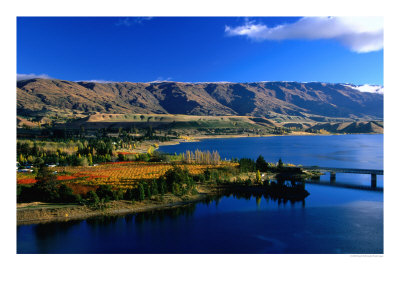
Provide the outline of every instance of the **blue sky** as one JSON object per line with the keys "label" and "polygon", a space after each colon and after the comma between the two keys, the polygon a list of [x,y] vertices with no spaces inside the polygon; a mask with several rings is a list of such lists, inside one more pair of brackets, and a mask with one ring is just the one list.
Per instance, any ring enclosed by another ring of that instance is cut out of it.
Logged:
{"label": "blue sky", "polygon": [[150,17],[143,18],[109,17],[68,18],[64,17],[18,17],[17,22],[17,72],[21,78],[38,77],[47,77],[74,81],[87,80],[145,82],[159,80],[194,82],[227,81],[236,82],[275,81],[297,81],[306,82],[313,81],[383,85],[383,26],[380,20],[364,18],[355,20],[351,18],[282,18],[272,17],[254,18],[232,17]]}

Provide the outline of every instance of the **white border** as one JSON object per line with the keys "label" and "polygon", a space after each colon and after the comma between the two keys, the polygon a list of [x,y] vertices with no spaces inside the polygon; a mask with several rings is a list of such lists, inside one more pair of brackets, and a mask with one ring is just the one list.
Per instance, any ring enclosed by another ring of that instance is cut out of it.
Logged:
{"label": "white border", "polygon": [[[293,297],[303,299],[395,299],[399,294],[397,287],[389,297],[390,290],[398,276],[390,273],[393,268],[397,272],[399,251],[398,232],[399,196],[395,189],[398,164],[397,128],[399,72],[398,10],[393,1],[273,1],[212,1],[208,0],[195,2],[170,0],[166,1],[91,1],[73,0],[60,2],[52,1],[22,1],[8,2],[1,19],[2,41],[2,70],[1,74],[2,98],[2,127],[3,131],[2,166],[2,189],[7,191],[2,198],[1,229],[2,234],[1,259],[2,289],[3,299],[114,299],[125,297],[153,299],[160,298],[189,299],[228,298],[253,299],[258,298],[289,299]],[[383,15],[385,19],[385,238],[385,257],[353,257],[345,255],[15,255],[15,174],[15,136],[15,98],[16,16],[46,16],[167,16],[258,16],[349,15]]]}

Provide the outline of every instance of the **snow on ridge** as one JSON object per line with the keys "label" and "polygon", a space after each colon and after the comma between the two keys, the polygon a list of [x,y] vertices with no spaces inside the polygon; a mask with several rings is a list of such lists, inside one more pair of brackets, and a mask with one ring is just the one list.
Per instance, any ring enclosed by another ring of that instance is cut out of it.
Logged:
{"label": "snow on ridge", "polygon": [[218,81],[216,82],[187,82],[185,83],[198,84],[230,84],[234,82],[222,81]]}
{"label": "snow on ridge", "polygon": [[145,83],[173,83],[190,84],[221,84],[234,83],[232,82],[225,81],[211,82],[185,82],[179,81],[161,80],[157,80],[153,81],[150,81]]}
{"label": "snow on ridge", "polygon": [[153,80],[155,81],[144,82],[147,83],[175,83],[175,81],[165,80]]}
{"label": "snow on ridge", "polygon": [[[305,82],[295,81],[268,81],[246,82],[236,82],[222,81],[200,82],[189,82],[191,81],[185,82],[180,81],[162,80],[153,80],[155,81],[143,82],[149,84],[171,83],[190,84],[196,85],[207,84],[240,84],[240,83],[244,84],[257,83],[294,83],[307,84],[318,83],[328,85],[335,85],[338,83],[333,83],[314,81]],[[384,95],[384,87],[379,85],[371,85],[367,84],[361,85],[356,85],[349,83],[339,83],[339,85],[357,90],[361,92],[373,93],[380,94]],[[101,82],[101,80],[95,80],[97,81],[92,80],[92,82]],[[104,81],[104,83],[112,83],[112,81]]]}
{"label": "snow on ridge", "polygon": [[342,85],[350,88],[355,89],[361,92],[375,93],[384,95],[384,87],[379,85],[367,85],[369,84],[361,85],[356,85],[344,84]]}

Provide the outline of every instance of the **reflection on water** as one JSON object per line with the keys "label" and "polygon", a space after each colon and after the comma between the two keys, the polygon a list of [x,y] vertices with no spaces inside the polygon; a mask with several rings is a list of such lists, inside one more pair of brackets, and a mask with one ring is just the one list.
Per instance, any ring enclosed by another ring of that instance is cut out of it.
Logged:
{"label": "reflection on water", "polygon": [[[261,200],[265,199],[266,203],[275,202],[278,206],[282,205],[284,206],[289,202],[292,206],[298,203],[303,207],[305,207],[305,199],[309,194],[305,189],[304,182],[292,183],[292,186],[288,186],[283,183],[277,184],[273,183],[271,187],[256,187],[254,188],[244,187],[233,189],[227,189],[221,190],[217,195],[210,195],[200,201],[177,207],[150,211],[140,212],[135,214],[135,223],[140,224],[146,222],[151,222],[162,221],[166,218],[172,219],[176,219],[181,216],[189,217],[194,215],[197,205],[200,204],[208,207],[211,204],[218,206],[219,202],[224,198],[231,197],[238,200],[250,200],[254,199],[257,207],[260,207]],[[132,215],[124,217],[129,219],[129,222],[132,222]]]}
{"label": "reflection on water", "polygon": [[185,216],[188,217],[193,215],[195,211],[196,207],[196,203],[192,203],[190,204],[174,208],[173,208],[151,211],[137,213],[135,216],[135,221],[137,224],[141,224],[145,222],[151,222],[162,221],[166,218],[172,219],[176,219],[181,216]]}
{"label": "reflection on water", "polygon": [[108,215],[104,216],[101,216],[90,218],[86,220],[86,224],[90,226],[88,227],[99,227],[99,228],[103,227],[107,227],[115,225],[119,217],[117,216]]}
{"label": "reflection on water", "polygon": [[376,187],[363,184],[352,183],[332,181],[327,181],[315,180],[316,179],[307,181],[308,184],[321,185],[325,186],[338,187],[352,189],[366,190],[370,191],[383,192],[383,187],[377,186]]}
{"label": "reflection on water", "polygon": [[61,236],[68,232],[70,229],[80,223],[82,221],[72,220],[71,221],[63,222],[46,223],[42,224],[37,224],[34,228],[34,232],[37,238],[41,239],[45,237],[57,236],[59,235]]}
{"label": "reflection on water", "polygon": [[[95,217],[82,221],[21,226],[18,227],[18,253],[383,253],[383,210],[381,193],[305,184],[310,195],[301,199],[273,197],[264,189],[248,189],[225,192],[191,204],[172,208],[120,216],[107,216]],[[375,201],[364,201],[369,198]]]}
{"label": "reflection on water", "polygon": [[77,220],[70,220],[72,221],[38,224],[33,227],[33,234],[37,242],[36,246],[38,250],[38,253],[50,253],[53,251],[54,241],[62,242],[64,236],[66,236],[73,228],[78,226],[83,221]]}
{"label": "reflection on water", "polygon": [[257,206],[260,206],[262,196],[267,202],[277,202],[278,206],[282,204],[285,205],[289,203],[292,205],[299,203],[304,207],[305,205],[305,198],[310,194],[304,189],[292,188],[279,190],[277,187],[273,189],[269,189],[249,190],[244,189],[242,190],[238,189],[234,190],[224,190],[218,195],[209,198],[213,199],[211,200],[217,201],[223,197],[232,197],[237,199],[241,199],[250,200],[253,198],[255,198]]}

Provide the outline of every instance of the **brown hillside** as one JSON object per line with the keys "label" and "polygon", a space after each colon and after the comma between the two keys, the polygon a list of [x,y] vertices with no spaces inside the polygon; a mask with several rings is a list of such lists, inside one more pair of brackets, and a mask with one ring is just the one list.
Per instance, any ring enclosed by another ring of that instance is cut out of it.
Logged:
{"label": "brown hillside", "polygon": [[372,93],[364,93],[352,88],[339,84],[282,82],[234,83],[190,83],[168,82],[142,83],[108,83],[78,82],[50,79],[32,79],[17,82],[17,103],[18,115],[25,116],[42,116],[72,114],[90,114],[94,113],[113,114],[176,114],[222,116],[233,115],[243,115],[273,119],[282,119],[301,118],[305,120],[327,121],[339,118],[350,120],[366,120],[383,119],[383,95]]}

